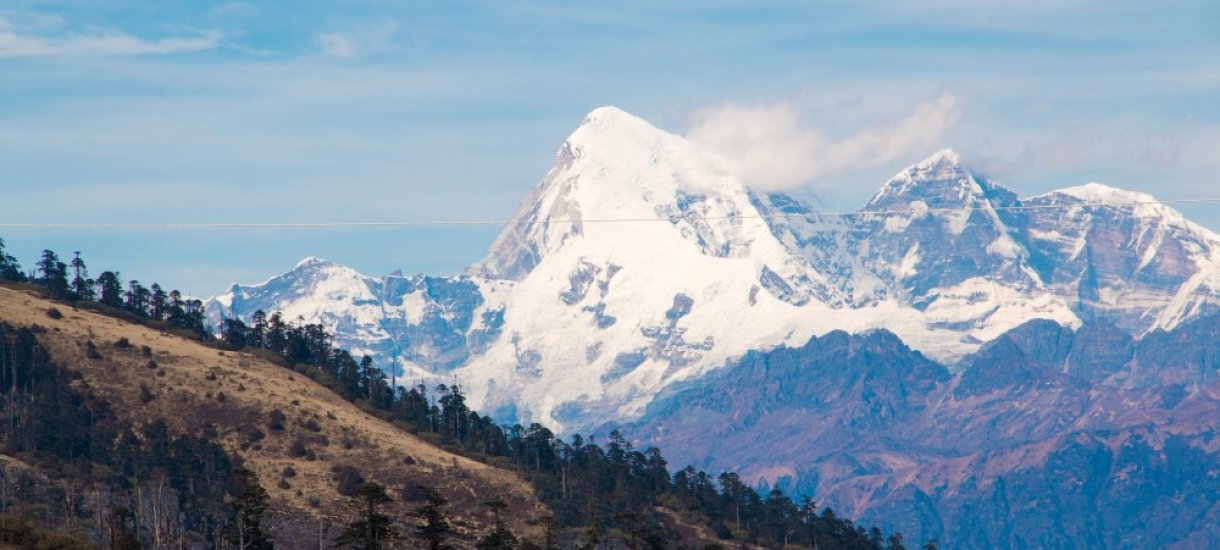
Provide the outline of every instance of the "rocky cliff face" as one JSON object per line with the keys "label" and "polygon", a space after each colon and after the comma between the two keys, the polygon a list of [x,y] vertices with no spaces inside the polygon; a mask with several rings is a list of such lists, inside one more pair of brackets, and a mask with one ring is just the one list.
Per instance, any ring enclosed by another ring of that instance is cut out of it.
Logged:
{"label": "rocky cliff face", "polygon": [[851,336],[835,332],[799,347],[753,353],[711,375],[674,388],[651,405],[640,422],[619,427],[641,444],[662,444],[672,462],[738,472],[746,479],[809,495],[851,517],[897,529],[918,539],[935,537],[955,548],[1087,548],[1198,547],[1219,540],[1214,521],[1220,511],[1220,447],[1215,443],[1220,425],[1220,367],[1215,348],[1220,315],[1134,339],[1111,324],[1087,324],[1077,331],[1045,321],[1031,321],[980,347],[954,376],[882,332]]}

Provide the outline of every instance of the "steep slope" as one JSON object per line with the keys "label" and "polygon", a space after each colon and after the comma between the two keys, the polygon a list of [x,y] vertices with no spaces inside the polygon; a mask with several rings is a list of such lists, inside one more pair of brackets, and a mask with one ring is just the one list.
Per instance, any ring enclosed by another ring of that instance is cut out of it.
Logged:
{"label": "steep slope", "polygon": [[596,415],[632,415],[659,387],[697,374],[745,350],[797,336],[804,339],[819,323],[806,321],[842,305],[842,298],[815,269],[776,240],[754,206],[745,187],[721,168],[719,161],[695,149],[690,142],[661,131],[615,108],[594,110],[562,146],[555,167],[536,188],[473,274],[514,282],[503,299],[505,311],[501,340],[456,372],[462,379],[486,384],[475,398],[494,411],[522,407],[521,418],[544,418],[572,428]]}
{"label": "steep slope", "polygon": [[[665,445],[674,464],[691,464],[714,471],[735,471],[749,482],[791,480],[816,488],[819,475],[810,476],[805,468],[868,441],[885,448],[886,442],[877,430],[920,413],[927,405],[925,397],[950,376],[947,370],[908,348],[892,334],[882,330],[854,336],[837,330],[797,348],[782,347],[766,352],[751,352],[737,362],[697,380],[673,386],[652,403],[639,423],[621,426],[639,445]],[[878,464],[856,463],[844,466],[851,470],[830,476],[888,470],[882,458]]]}
{"label": "steep slope", "polygon": [[638,442],[664,444],[672,461],[739,472],[749,482],[776,484],[796,493],[810,494],[842,514],[921,538],[937,538],[953,548],[1115,548],[1211,546],[1220,538],[1213,521],[1220,516],[1217,433],[1220,429],[1220,358],[1212,348],[1220,327],[1220,316],[1211,316],[1136,340],[1112,325],[1088,325],[1076,330],[1045,321],[1029,322],[982,346],[953,377],[883,332],[855,336],[833,333],[802,346],[749,354],[740,361],[662,394],[637,424],[616,426]]}
{"label": "steep slope", "polygon": [[[412,506],[406,490],[421,484],[435,487],[450,499],[466,534],[488,530],[492,520],[482,503],[499,496],[521,513],[512,517],[515,527],[529,533],[537,528],[526,524],[546,514],[529,486],[511,473],[449,453],[370,415],[311,380],[249,354],[218,351],[187,340],[84,310],[54,304],[26,293],[0,287],[0,321],[22,326],[42,325],[50,331],[44,342],[55,359],[81,375],[79,383],[104,398],[121,417],[139,427],[155,419],[164,419],[172,432],[193,435],[214,428],[222,445],[257,473],[271,497],[272,512],[282,526],[276,535],[288,548],[315,544],[319,535],[330,539],[336,526],[350,522],[346,497],[339,495],[332,467],[353,466],[366,478],[382,483],[399,502],[392,511],[401,521]],[[50,319],[46,313],[53,306],[63,310],[62,319]],[[273,410],[284,416],[279,428],[272,426]],[[90,357],[88,343],[93,343],[100,357]],[[283,473],[289,466],[297,473],[289,479]]]}
{"label": "steep slope", "polygon": [[1029,198],[1025,203],[1032,207],[1068,206],[1060,209],[1030,210],[1026,215],[1027,237],[1025,243],[1032,256],[1031,266],[1040,271],[1052,292],[1072,301],[1083,318],[1108,321],[1137,335],[1156,329],[1170,329],[1187,320],[1220,310],[1220,237],[1188,220],[1166,205],[1153,203],[1155,197],[1091,183]]}

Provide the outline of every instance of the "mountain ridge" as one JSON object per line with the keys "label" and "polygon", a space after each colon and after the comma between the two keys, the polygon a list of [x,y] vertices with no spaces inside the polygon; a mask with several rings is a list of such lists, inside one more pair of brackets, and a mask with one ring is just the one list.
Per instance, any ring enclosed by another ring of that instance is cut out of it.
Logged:
{"label": "mountain ridge", "polygon": [[[786,195],[756,193],[727,171],[724,163],[687,141],[613,107],[594,110],[559,148],[554,166],[521,204],[484,259],[458,277],[365,277],[353,271],[345,276],[347,288],[296,288],[293,279],[309,279],[290,271],[261,285],[238,288],[209,302],[213,319],[279,310],[330,326],[345,347],[374,356],[389,372],[412,378],[458,377],[472,389],[472,402],[506,420],[542,418],[564,430],[581,429],[594,419],[637,417],[658,391],[678,381],[700,377],[751,350],[798,344],[838,328],[854,333],[883,327],[935,359],[951,364],[1029,318],[1044,318],[1069,326],[1105,319],[1135,336],[1216,311],[1220,295],[1220,239],[1170,209],[1139,205],[1103,207],[1083,203],[1074,194],[1105,194],[1096,186],[1020,198],[1005,187],[972,174],[955,151],[943,150],[892,177],[856,215],[828,217]],[[1148,232],[1148,242],[1121,241],[1122,232]],[[1141,285],[1125,295],[1114,286],[1130,279]],[[1054,206],[1054,210],[996,208],[1017,205]],[[880,207],[901,212],[887,215],[867,214]],[[940,210],[940,205],[971,206],[970,210]]]}
{"label": "mountain ridge", "polygon": [[[643,446],[664,441],[674,460],[712,469],[731,469],[747,482],[780,487],[791,494],[811,495],[844,516],[897,529],[918,539],[936,538],[951,548],[1054,548],[1206,547],[1220,536],[1208,519],[1220,514],[1216,475],[1220,358],[1211,344],[1220,332],[1220,314],[1134,340],[1110,326],[1083,325],[1078,331],[1043,320],[1029,321],[981,347],[956,374],[936,364],[920,367],[921,357],[884,331],[853,335],[837,331],[798,346],[751,353],[714,373],[664,391],[637,423],[606,425],[603,430],[618,429]],[[1108,356],[1094,357],[1094,351],[1114,348]],[[854,349],[874,354],[867,358],[853,356]]]}

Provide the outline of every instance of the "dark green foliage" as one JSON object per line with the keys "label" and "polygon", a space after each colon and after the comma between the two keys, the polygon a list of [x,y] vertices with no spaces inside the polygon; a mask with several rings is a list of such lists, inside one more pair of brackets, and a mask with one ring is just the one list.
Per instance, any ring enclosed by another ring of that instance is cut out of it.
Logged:
{"label": "dark green foliage", "polygon": [[230,492],[235,495],[230,503],[236,514],[224,532],[233,549],[240,550],[270,550],[275,547],[269,536],[262,529],[263,516],[269,504],[268,494],[259,484],[255,473],[245,468],[237,468],[231,481],[234,485]]}
{"label": "dark green foliage", "polygon": [[[72,386],[73,374],[57,365],[31,330],[0,324],[0,433],[0,453],[19,458],[61,479],[64,487],[94,490],[102,488],[114,510],[91,509],[62,510],[42,519],[52,525],[74,521],[70,514],[104,514],[111,516],[107,523],[108,533],[94,533],[119,544],[128,532],[132,538],[150,540],[150,518],[142,517],[134,503],[155,500],[162,513],[182,519],[172,530],[183,536],[190,532],[207,540],[220,540],[220,527],[228,523],[234,512],[225,499],[234,464],[217,443],[218,434],[206,430],[194,437],[172,435],[164,422],[158,419],[138,429],[120,420],[107,403],[88,391]],[[10,494],[6,507],[20,504],[20,499],[29,498],[32,506],[42,506],[36,493]]]}
{"label": "dark green foliage", "polygon": [[[47,297],[53,299],[96,303],[90,307],[134,321],[148,324],[160,329],[182,329],[197,339],[206,340],[211,336],[205,325],[205,314],[202,300],[184,299],[178,290],[167,292],[156,283],[147,288],[135,280],[129,281],[125,291],[119,272],[103,271],[96,280],[89,278],[86,263],[77,251],[70,263],[71,277],[69,281],[69,266],[60,261],[55,252],[45,249],[36,267],[32,282],[42,287]],[[4,254],[2,240],[0,240],[0,281],[25,281],[15,258]]]}
{"label": "dark green foliage", "polygon": [[86,538],[78,534],[51,533],[38,529],[27,519],[0,513],[0,546],[10,545],[14,548],[22,550],[94,550],[99,548]]}
{"label": "dark green foliage", "polygon": [[118,272],[104,271],[98,278],[96,283],[100,291],[99,302],[102,304],[113,308],[120,309],[123,307],[123,291]]}
{"label": "dark green foliage", "polygon": [[17,259],[5,252],[3,239],[0,239],[0,281],[23,282],[26,278]]}
{"label": "dark green foliage", "polygon": [[87,267],[78,250],[74,255],[73,259],[70,263],[73,273],[73,277],[70,284],[70,289],[74,299],[90,301],[95,298],[95,281],[88,278]]}
{"label": "dark green foliage", "polygon": [[420,547],[429,550],[445,550],[453,547],[448,543],[454,537],[454,530],[447,518],[444,508],[448,502],[436,490],[421,486],[416,488],[422,493],[425,503],[411,512],[419,521],[414,533]]}
{"label": "dark green foliage", "polygon": [[513,550],[518,548],[518,539],[504,524],[502,516],[503,511],[507,508],[507,504],[502,500],[496,499],[485,504],[493,511],[494,525],[493,531],[478,541],[475,547],[479,550]]}
{"label": "dark green foliage", "polygon": [[342,465],[334,467],[333,477],[336,483],[336,490],[340,495],[352,497],[357,496],[358,492],[367,482],[357,468],[347,465]]}
{"label": "dark green foliage", "polygon": [[394,502],[382,486],[371,482],[366,482],[355,491],[353,503],[357,511],[357,518],[343,529],[336,541],[336,546],[340,548],[350,548],[360,550],[379,550],[390,547],[397,540],[399,535],[390,518],[381,512],[382,508]]}
{"label": "dark green foliage", "polygon": [[69,284],[67,278],[67,267],[52,250],[44,250],[40,259],[36,266],[36,275],[35,282],[45,287],[49,296],[54,299],[69,297]]}
{"label": "dark green foliage", "polygon": [[134,514],[126,506],[119,506],[111,511],[109,522],[110,546],[111,550],[142,550],[142,546],[133,526]]}
{"label": "dark green foliage", "polygon": [[284,422],[286,421],[286,417],[282,411],[277,409],[270,412],[268,426],[272,431],[280,431],[284,430]]}

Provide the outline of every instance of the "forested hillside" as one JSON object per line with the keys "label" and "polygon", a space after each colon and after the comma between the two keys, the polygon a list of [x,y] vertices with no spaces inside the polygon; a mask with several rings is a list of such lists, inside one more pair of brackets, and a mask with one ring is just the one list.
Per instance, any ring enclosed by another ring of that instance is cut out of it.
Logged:
{"label": "forested hillside", "polygon": [[369,414],[315,382],[264,358],[204,346],[207,332],[188,328],[180,337],[165,331],[181,329],[149,314],[79,300],[59,303],[38,296],[51,293],[39,273],[17,289],[0,287],[0,313],[4,395],[2,399],[4,474],[3,512],[41,529],[71,532],[107,547],[125,529],[145,547],[235,547],[257,523],[269,541],[283,548],[333,547],[359,518],[355,499],[376,495],[361,491],[365,482],[375,483],[391,501],[378,506],[409,548],[418,509],[434,508],[447,523],[446,538],[467,547],[496,528],[496,511],[485,503],[501,500],[514,511],[503,518],[506,528],[532,538],[542,532],[540,520],[549,514],[527,485],[514,474],[443,450]]}
{"label": "forested hillside", "polygon": [[261,315],[252,326],[226,320],[217,339],[203,325],[194,301],[153,286],[145,296],[135,281],[115,300],[115,285],[98,293],[78,254],[74,274],[48,250],[34,273],[26,274],[0,248],[7,288],[0,288],[1,387],[12,390],[3,396],[3,480],[0,539],[33,548],[56,536],[80,547],[340,548],[681,548],[732,547],[902,548],[901,537],[857,526],[808,500],[797,503],[778,491],[761,495],[732,474],[714,475],[686,467],[674,474],[658,449],[637,450],[616,433],[602,444],[577,436],[561,440],[543,425],[501,426],[468,407],[458,385],[400,387],[366,358],[359,360],[332,345],[333,337],[319,325],[287,322],[279,314]]}

